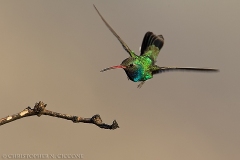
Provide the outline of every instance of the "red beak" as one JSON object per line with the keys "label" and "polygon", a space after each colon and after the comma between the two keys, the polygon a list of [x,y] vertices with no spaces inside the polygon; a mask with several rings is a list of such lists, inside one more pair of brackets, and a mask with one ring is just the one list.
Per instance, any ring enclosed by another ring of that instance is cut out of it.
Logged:
{"label": "red beak", "polygon": [[114,66],[107,68],[104,69],[99,72],[103,72],[111,69],[115,69],[122,68],[122,69],[127,67],[120,65],[117,66]]}

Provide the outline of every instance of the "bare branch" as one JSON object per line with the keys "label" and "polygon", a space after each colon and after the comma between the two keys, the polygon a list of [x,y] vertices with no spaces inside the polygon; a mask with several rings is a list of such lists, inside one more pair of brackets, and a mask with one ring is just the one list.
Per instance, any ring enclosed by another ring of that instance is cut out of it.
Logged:
{"label": "bare branch", "polygon": [[85,123],[89,123],[94,124],[101,128],[113,130],[119,128],[118,124],[115,119],[111,125],[110,125],[103,123],[101,118],[100,115],[97,114],[93,116],[90,118],[84,118],[79,116],[75,116],[64,114],[59,113],[48,110],[45,109],[47,105],[40,101],[41,102],[36,103],[33,109],[30,108],[32,107],[28,107],[22,111],[16,114],[0,119],[0,125],[3,125],[10,122],[26,117],[38,115],[36,116],[40,117],[41,115],[45,115],[60,118],[68,120],[70,120],[75,123],[79,123],[80,122]]}

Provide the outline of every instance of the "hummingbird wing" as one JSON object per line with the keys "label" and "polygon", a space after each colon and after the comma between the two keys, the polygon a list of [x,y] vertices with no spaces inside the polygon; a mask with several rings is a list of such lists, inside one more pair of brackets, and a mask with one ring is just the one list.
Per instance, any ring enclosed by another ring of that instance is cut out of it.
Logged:
{"label": "hummingbird wing", "polygon": [[164,39],[162,35],[158,35],[158,36],[154,34],[151,32],[147,32],[144,37],[142,42],[140,55],[147,55],[155,62],[159,53],[159,52],[161,49],[164,43]]}
{"label": "hummingbird wing", "polygon": [[114,35],[119,41],[122,45],[124,49],[128,52],[131,57],[135,56],[134,55],[134,53],[127,45],[118,35],[106,21],[103,17],[98,10],[95,5],[93,5],[99,15],[105,24],[108,28]]}
{"label": "hummingbird wing", "polygon": [[220,70],[216,69],[208,68],[203,68],[187,67],[160,67],[155,65],[153,70],[152,73],[155,74],[156,74],[168,71],[192,71],[207,72],[216,72]]}

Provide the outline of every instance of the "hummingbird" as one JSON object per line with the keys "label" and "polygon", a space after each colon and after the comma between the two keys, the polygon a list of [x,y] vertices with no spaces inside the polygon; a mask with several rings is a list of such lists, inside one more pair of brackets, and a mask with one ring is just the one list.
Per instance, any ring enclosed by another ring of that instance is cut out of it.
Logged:
{"label": "hummingbird", "polygon": [[130,57],[129,57],[122,61],[123,62],[119,65],[114,66],[106,68],[99,72],[103,72],[112,69],[124,69],[124,70],[127,75],[128,79],[129,79],[134,82],[140,82],[140,83],[137,88],[141,88],[143,84],[144,84],[146,80],[153,78],[153,75],[161,73],[168,71],[191,71],[212,72],[217,72],[218,70],[219,69],[208,68],[186,67],[161,67],[155,64],[159,53],[164,44],[164,37],[161,35],[156,35],[153,33],[149,31],[144,36],[140,50],[140,56],[136,55],[134,51],[130,49],[127,45],[119,36],[107,22],[103,17],[98,10],[95,5],[93,5],[95,9],[105,24],[115,37],[116,37]]}

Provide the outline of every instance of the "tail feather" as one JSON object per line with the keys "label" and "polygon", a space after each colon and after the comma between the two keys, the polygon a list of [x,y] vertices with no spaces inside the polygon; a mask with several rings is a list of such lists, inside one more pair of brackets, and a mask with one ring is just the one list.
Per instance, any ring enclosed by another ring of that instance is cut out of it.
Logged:
{"label": "tail feather", "polygon": [[159,48],[159,50],[161,49],[164,43],[164,39],[162,35],[158,35],[158,36],[156,35],[151,32],[147,32],[144,37],[142,42],[141,51],[140,55],[143,55],[148,48],[149,46],[154,45]]}

